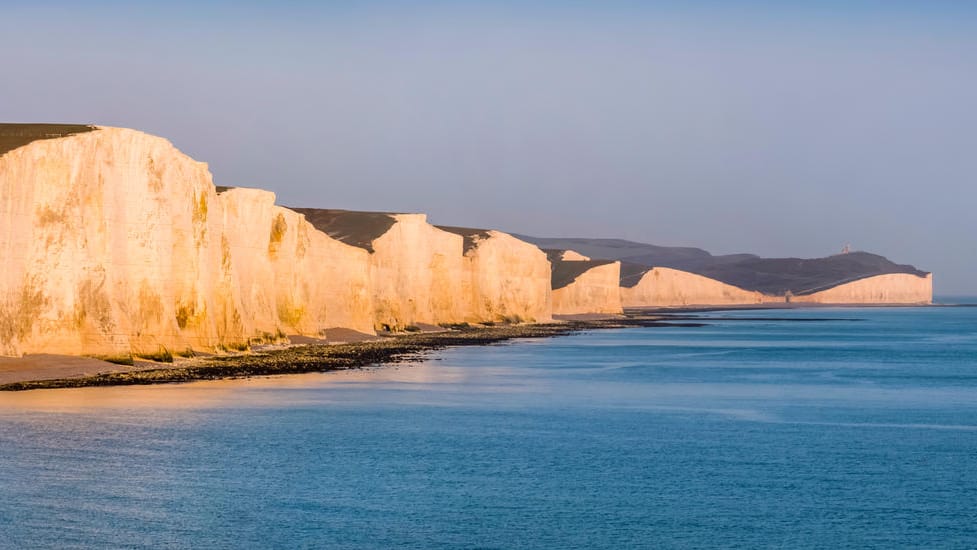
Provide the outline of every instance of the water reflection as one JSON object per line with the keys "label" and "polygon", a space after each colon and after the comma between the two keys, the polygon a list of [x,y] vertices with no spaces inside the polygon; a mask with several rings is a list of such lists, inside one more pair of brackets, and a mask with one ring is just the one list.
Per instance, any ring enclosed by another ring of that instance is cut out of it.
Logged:
{"label": "water reflection", "polygon": [[475,369],[446,365],[433,355],[431,360],[420,363],[404,363],[342,371],[159,385],[79,388],[14,392],[0,392],[0,412],[66,412],[99,409],[129,409],[133,408],[184,409],[234,407],[277,407],[329,401],[329,389],[347,393],[404,391],[421,392],[445,392],[468,386],[475,387],[482,393],[519,391],[510,381],[505,383],[504,378],[513,374],[511,370],[503,367]]}

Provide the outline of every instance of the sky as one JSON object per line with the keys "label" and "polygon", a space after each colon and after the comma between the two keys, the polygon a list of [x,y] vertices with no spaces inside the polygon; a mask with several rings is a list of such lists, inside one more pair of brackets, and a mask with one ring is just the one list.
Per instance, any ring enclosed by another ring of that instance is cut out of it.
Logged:
{"label": "sky", "polygon": [[539,236],[616,237],[662,245],[697,246],[715,253],[751,252],[767,256],[819,257],[837,253],[847,244],[934,272],[936,294],[977,294],[977,3],[952,1],[890,1],[475,2],[0,2],[0,121],[88,123],[133,128],[167,138],[188,155],[208,163],[218,185],[266,188],[277,193],[280,205],[427,213],[433,223],[493,228]]}

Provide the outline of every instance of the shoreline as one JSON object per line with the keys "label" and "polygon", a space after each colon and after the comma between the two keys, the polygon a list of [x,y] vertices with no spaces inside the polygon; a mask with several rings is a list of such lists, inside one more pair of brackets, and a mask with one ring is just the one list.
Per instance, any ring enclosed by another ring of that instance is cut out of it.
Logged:
{"label": "shoreline", "polygon": [[589,330],[620,328],[659,327],[696,327],[704,325],[686,318],[669,319],[667,315],[630,313],[623,316],[599,319],[578,319],[536,324],[461,327],[442,331],[399,334],[375,340],[334,344],[300,344],[278,349],[260,350],[240,354],[194,358],[177,364],[161,363],[138,369],[126,368],[74,377],[23,380],[0,384],[0,391],[14,391],[109,386],[181,383],[206,380],[230,379],[355,369],[369,366],[425,359],[429,353],[450,347],[487,345],[515,339],[557,337]]}
{"label": "shoreline", "polygon": [[[559,337],[589,330],[624,328],[675,327],[698,327],[706,325],[705,320],[691,314],[727,311],[778,310],[879,307],[890,308],[949,307],[967,307],[971,304],[751,304],[738,305],[627,308],[623,315],[595,316],[564,316],[548,323],[508,325],[475,325],[441,330],[391,334],[363,340],[338,343],[319,343],[312,339],[299,337],[299,342],[280,348],[258,349],[238,354],[201,356],[172,363],[142,362],[136,367],[97,362],[96,374],[81,374],[65,376],[29,376],[30,370],[25,368],[25,379],[0,383],[0,392],[71,388],[184,383],[196,381],[231,379],[356,369],[376,365],[423,360],[431,352],[451,347],[488,345],[515,339]],[[56,361],[73,362],[95,361],[90,358],[63,356]]]}

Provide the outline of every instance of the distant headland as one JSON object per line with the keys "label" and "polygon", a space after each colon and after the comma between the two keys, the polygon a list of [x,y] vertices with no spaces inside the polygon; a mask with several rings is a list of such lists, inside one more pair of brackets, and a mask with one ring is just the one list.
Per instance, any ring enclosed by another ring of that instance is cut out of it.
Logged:
{"label": "distant headland", "polygon": [[364,212],[276,205],[274,193],[257,189],[215,187],[206,164],[187,157],[165,139],[133,130],[88,125],[0,124],[0,261],[0,356],[49,353],[109,358],[158,357],[229,352],[287,340],[325,342],[338,332],[371,335],[467,324],[542,323],[567,316],[619,314],[626,308],[744,305],[772,303],[927,304],[932,300],[932,274],[863,251],[816,259],[765,259],[750,255],[714,256],[700,249],[662,247],[620,240],[543,238],[514,235],[499,230],[431,225],[424,214]]}

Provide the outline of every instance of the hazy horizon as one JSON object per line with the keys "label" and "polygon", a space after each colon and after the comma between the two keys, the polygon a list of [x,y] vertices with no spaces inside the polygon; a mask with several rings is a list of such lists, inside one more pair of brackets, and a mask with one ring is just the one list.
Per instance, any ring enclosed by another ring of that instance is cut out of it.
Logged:
{"label": "hazy horizon", "polygon": [[748,252],[773,257],[818,257],[837,253],[846,244],[933,272],[936,294],[977,294],[976,186],[977,6],[951,2],[819,2],[796,6],[775,2],[468,2],[393,2],[175,3],[149,6],[115,2],[44,2],[5,7],[0,24],[0,44],[7,53],[4,85],[0,90],[0,122],[72,122],[129,127],[165,137],[190,156],[209,164],[218,185],[259,187],[275,191],[283,205],[426,213],[434,224],[489,227],[543,237],[621,238],[660,245],[700,247],[716,254]]}

